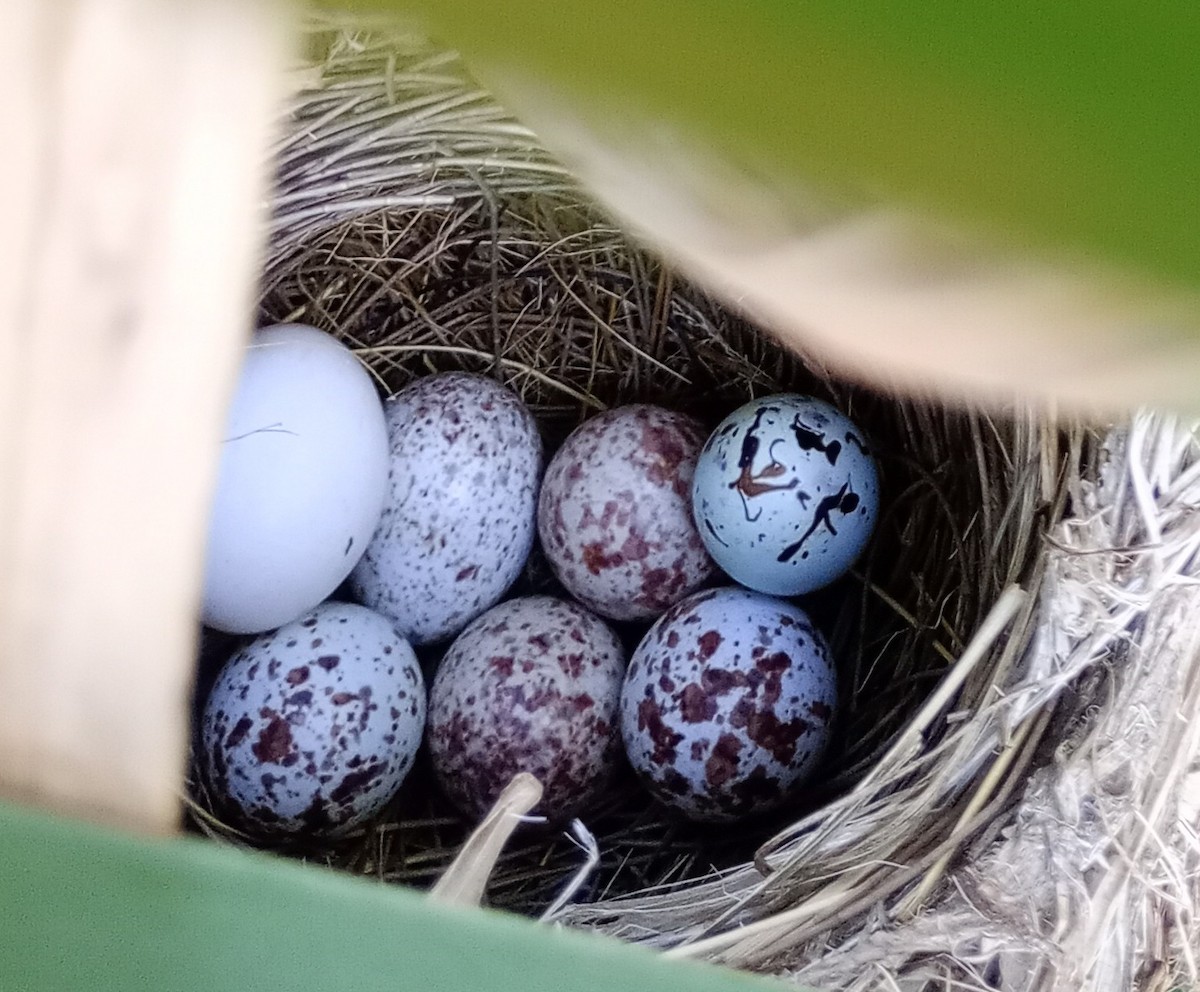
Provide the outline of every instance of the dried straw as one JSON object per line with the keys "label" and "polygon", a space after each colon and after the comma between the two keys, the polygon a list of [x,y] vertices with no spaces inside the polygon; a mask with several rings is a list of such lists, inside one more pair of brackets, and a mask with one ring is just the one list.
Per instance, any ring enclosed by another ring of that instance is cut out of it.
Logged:
{"label": "dried straw", "polygon": [[[303,319],[343,336],[389,391],[435,369],[485,370],[520,392],[538,415],[551,445],[591,411],[643,399],[694,411],[709,420],[750,396],[788,387],[830,396],[868,429],[883,452],[887,509],[872,551],[846,586],[808,603],[835,643],[847,690],[842,732],[825,781],[788,817],[719,836],[671,822],[626,784],[589,822],[601,852],[592,883],[551,907],[554,920],[691,956],[792,977],[806,984],[851,989],[1159,989],[1196,984],[1200,894],[1200,719],[1200,449],[1192,426],[1148,414],[1108,432],[1047,424],[1021,408],[993,416],[889,398],[833,381],[816,362],[788,353],[627,241],[520,125],[472,82],[454,56],[409,38],[336,32],[314,35],[315,61],[283,127],[261,304],[262,321]],[[427,886],[447,867],[466,831],[417,774],[388,820],[336,850],[304,854],[390,881]],[[501,857],[487,889],[491,903],[541,915],[584,860],[576,840],[529,830]],[[551,589],[545,569],[534,562],[522,588]],[[229,838],[221,822],[199,812],[202,829]]]}

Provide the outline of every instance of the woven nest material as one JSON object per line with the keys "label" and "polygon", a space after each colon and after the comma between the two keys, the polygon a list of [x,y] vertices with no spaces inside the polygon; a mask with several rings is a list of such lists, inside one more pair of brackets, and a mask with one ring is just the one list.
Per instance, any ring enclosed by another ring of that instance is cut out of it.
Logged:
{"label": "woven nest material", "polygon": [[[624,401],[651,401],[701,414],[709,423],[748,398],[787,387],[831,397],[875,436],[885,478],[884,517],[870,553],[844,585],[808,604],[833,641],[847,694],[841,732],[821,785],[784,818],[714,835],[675,823],[625,786],[590,821],[601,863],[565,904],[551,902],[584,858],[569,839],[532,832],[519,836],[490,879],[490,902],[665,949],[833,989],[1167,989],[1198,984],[1200,845],[1196,838],[1200,743],[1200,444],[1190,425],[1149,413],[1110,430],[1048,424],[1017,408],[1002,417],[883,397],[830,378],[817,361],[786,351],[628,241],[534,139],[471,80],[454,56],[414,41],[339,33],[318,37],[316,68],[294,100],[279,143],[260,320],[304,320],[338,334],[357,350],[388,392],[436,369],[487,371],[520,393],[538,416],[551,446],[586,415]],[[390,881],[425,884],[442,872],[465,833],[417,773],[388,819],[348,844],[313,856]],[[550,589],[546,570],[533,563],[521,588]]]}

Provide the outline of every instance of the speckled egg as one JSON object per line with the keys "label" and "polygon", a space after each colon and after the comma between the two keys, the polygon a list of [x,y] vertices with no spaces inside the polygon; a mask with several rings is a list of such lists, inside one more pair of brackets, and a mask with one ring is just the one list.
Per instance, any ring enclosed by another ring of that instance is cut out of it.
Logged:
{"label": "speckled egg", "polygon": [[428,735],[434,771],[444,791],[457,806],[475,818],[485,813],[515,774],[522,771],[535,775],[545,787],[537,812],[556,820],[568,820],[587,808],[609,782],[620,755],[617,714],[625,657],[618,639],[605,623],[576,604],[546,596],[530,596],[500,604],[473,622],[450,647],[438,669],[431,688]]}
{"label": "speckled egg", "polygon": [[827,402],[795,394],[779,394],[746,404],[725,419],[707,441],[699,458],[693,481],[693,506],[700,535],[713,558],[734,580],[754,590],[776,595],[800,595],[825,586],[842,576],[862,553],[873,531],[879,511],[879,482],[876,464],[864,435],[853,422]]}
{"label": "speckled egg", "polygon": [[621,700],[621,731],[626,751],[637,774],[660,801],[696,821],[722,821],[771,810],[791,799],[817,766],[827,746],[837,698],[836,679],[826,643],[802,610],[790,603],[744,589],[730,587],[700,592],[680,602],[656,622],[634,653],[625,676]]}
{"label": "speckled egg", "polygon": [[453,372],[429,376],[400,391],[386,406],[391,448],[389,491],[377,531],[351,577],[358,600],[393,619],[399,631],[417,646],[448,639],[500,599],[519,575],[532,548],[542,453],[541,440],[532,415],[519,397],[502,385],[479,375]]}
{"label": "speckled egg", "polygon": [[242,827],[263,836],[336,836],[376,816],[397,791],[413,763],[424,729],[426,706],[423,678],[411,647],[395,633],[387,619],[361,606],[329,601],[298,620],[253,641],[226,662],[206,702],[200,722],[201,763],[205,779],[219,806]]}
{"label": "speckled egg", "polygon": [[538,511],[538,527],[543,549],[557,578],[571,594],[595,612],[620,621],[656,617],[674,603],[703,584],[717,571],[696,530],[690,507],[692,476],[705,433],[699,422],[687,415],[640,403],[618,408],[594,417],[575,430],[550,462],[543,484]]}

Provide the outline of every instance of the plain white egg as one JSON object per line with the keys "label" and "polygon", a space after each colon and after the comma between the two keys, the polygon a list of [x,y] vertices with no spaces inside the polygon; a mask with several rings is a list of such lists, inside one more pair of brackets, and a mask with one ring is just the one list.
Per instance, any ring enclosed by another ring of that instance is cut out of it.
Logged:
{"label": "plain white egg", "polygon": [[323,601],[345,580],[365,549],[379,521],[387,488],[389,442],[382,404],[369,373],[346,347],[318,329],[298,324],[280,324],[256,332],[248,349],[228,416],[208,534],[202,620],[211,627],[235,633],[255,633],[285,625]]}

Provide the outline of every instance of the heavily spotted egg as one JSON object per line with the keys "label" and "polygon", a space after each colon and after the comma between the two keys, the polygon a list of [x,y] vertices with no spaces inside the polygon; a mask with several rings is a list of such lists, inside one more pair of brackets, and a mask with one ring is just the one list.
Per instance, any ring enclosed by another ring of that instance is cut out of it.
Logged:
{"label": "heavily spotted egg", "polygon": [[473,818],[483,815],[517,772],[529,772],[543,782],[544,795],[536,811],[557,820],[569,819],[587,808],[610,780],[620,754],[616,715],[626,656],[617,638],[605,623],[573,603],[545,596],[529,596],[500,604],[474,621],[451,646],[440,665],[431,687],[428,735],[434,771],[445,793]]}
{"label": "heavily spotted egg", "polygon": [[408,774],[421,740],[426,714],[425,686],[415,655],[385,618],[358,605],[328,602],[274,632],[260,636],[227,660],[205,704],[200,726],[201,768],[219,810],[251,833],[268,836],[335,836],[363,823],[380,812]]}
{"label": "heavily spotted egg", "polygon": [[575,430],[552,459],[543,482],[537,519],[543,549],[559,581],[575,598],[599,614],[621,621],[657,617],[672,604],[701,586],[717,571],[696,530],[690,507],[692,475],[704,436],[702,425],[691,417],[652,405],[639,404],[620,407],[594,417]]}
{"label": "heavily spotted egg", "polygon": [[416,646],[450,638],[502,597],[521,572],[532,547],[542,453],[540,436],[531,413],[515,393],[484,376],[453,372],[428,376],[400,391],[386,406],[391,455],[387,496],[378,528],[351,577],[357,599],[393,619],[399,631]]}
{"label": "heavily spotted egg", "polygon": [[693,507],[699,532],[710,554],[735,581],[754,590],[775,595],[799,595],[826,586],[844,574],[864,550],[874,528],[879,508],[879,480],[875,461],[862,431],[830,403],[796,394],[781,394],[750,402],[729,415],[710,436],[699,457],[693,481]]}
{"label": "heavily spotted egg", "polygon": [[837,699],[836,679],[826,643],[801,609],[785,601],[735,587],[702,591],[680,602],[655,623],[634,653],[625,676],[621,700],[621,731],[627,754],[637,774],[660,801],[697,821],[720,821],[774,809],[787,801],[813,772],[825,751]]}

